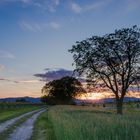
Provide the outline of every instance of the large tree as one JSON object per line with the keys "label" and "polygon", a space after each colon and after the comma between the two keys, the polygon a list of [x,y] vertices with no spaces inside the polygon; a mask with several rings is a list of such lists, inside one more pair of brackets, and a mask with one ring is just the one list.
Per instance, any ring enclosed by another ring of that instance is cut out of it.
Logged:
{"label": "large tree", "polygon": [[113,33],[102,36],[94,36],[80,42],[76,42],[76,45],[73,46],[71,50],[69,50],[73,55],[74,60],[76,67],[76,71],[80,73],[81,74],[87,75],[87,79],[90,83],[94,85],[94,86],[98,84],[99,85],[105,86],[114,93],[116,100],[117,108],[117,112],[118,114],[122,114],[122,110],[123,102],[124,97],[129,90],[129,86],[139,84],[140,76],[140,29],[136,26],[131,27],[133,28],[124,28],[119,30],[115,30],[115,32]]}
{"label": "large tree", "polygon": [[64,77],[60,79],[51,81],[45,84],[46,85],[42,88],[42,92],[46,94],[48,98],[48,99],[52,99],[56,101],[58,103],[63,103],[67,104],[68,103],[74,98],[77,96],[79,96],[83,93],[87,93],[86,92],[83,88],[81,82],[76,79],[77,78],[67,76],[65,77]]}

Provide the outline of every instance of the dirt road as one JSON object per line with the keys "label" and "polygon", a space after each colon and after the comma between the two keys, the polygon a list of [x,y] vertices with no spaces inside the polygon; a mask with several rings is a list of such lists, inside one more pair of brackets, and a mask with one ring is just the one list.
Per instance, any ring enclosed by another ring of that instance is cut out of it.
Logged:
{"label": "dirt road", "polygon": [[9,120],[5,122],[0,124],[0,133],[7,129],[9,127],[16,123],[18,120],[22,119],[22,118],[35,113],[41,110],[40,108],[39,110],[35,110],[24,114],[19,116],[19,117],[14,118]]}
{"label": "dirt road", "polygon": [[32,134],[33,130],[34,124],[39,115],[45,111],[46,111],[46,109],[42,109],[42,110],[37,112],[30,118],[14,130],[15,131],[11,134],[10,135],[8,139],[9,140],[29,140]]}

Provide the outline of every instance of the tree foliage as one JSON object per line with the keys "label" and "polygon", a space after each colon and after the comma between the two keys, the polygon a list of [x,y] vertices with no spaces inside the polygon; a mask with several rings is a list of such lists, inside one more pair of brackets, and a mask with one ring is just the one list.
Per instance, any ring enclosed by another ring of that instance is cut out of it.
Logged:
{"label": "tree foliage", "polygon": [[41,102],[46,104],[49,105],[55,105],[56,103],[55,98],[45,95],[44,95],[42,96],[41,97]]}
{"label": "tree foliage", "polygon": [[140,29],[136,26],[131,27],[133,28],[124,28],[119,30],[115,30],[115,32],[110,34],[105,35],[101,37],[99,36],[94,36],[80,42],[76,42],[76,45],[73,46],[71,50],[69,50],[73,55],[74,60],[76,67],[76,72],[77,70],[80,74],[84,74],[87,75],[87,79],[90,83],[94,85],[94,86],[100,83],[100,85],[108,87],[115,95],[117,103],[118,109],[118,113],[122,113],[122,104],[124,97],[128,91],[129,87],[134,84],[139,84],[140,76]]}
{"label": "tree foliage", "polygon": [[79,82],[76,78],[67,76],[60,79],[51,81],[50,82],[45,84],[46,85],[42,88],[42,92],[46,94],[49,99],[54,99],[61,102],[65,102],[65,103],[70,101],[73,98],[82,94],[83,93],[85,93],[85,91],[82,86],[81,82]]}

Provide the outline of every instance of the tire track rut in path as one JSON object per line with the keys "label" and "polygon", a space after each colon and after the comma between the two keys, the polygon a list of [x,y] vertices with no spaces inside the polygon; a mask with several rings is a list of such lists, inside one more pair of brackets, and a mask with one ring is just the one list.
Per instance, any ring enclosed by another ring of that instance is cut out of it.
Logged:
{"label": "tire track rut in path", "polygon": [[8,120],[2,123],[0,123],[0,133],[7,129],[9,127],[16,123],[16,122],[24,117],[25,117],[34,113],[38,112],[40,109],[38,110],[30,111],[30,112],[23,114],[18,117],[13,118],[13,119]]}
{"label": "tire track rut in path", "polygon": [[30,118],[14,130],[14,132],[9,136],[8,140],[29,140],[32,134],[33,130],[34,124],[39,115],[45,111],[47,110],[45,109],[42,110],[36,113]]}

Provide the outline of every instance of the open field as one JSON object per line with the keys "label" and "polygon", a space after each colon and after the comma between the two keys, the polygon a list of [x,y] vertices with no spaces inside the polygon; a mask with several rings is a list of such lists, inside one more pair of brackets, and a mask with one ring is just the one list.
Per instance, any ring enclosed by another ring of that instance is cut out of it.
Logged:
{"label": "open field", "polygon": [[[50,106],[43,114],[37,115],[37,113],[33,113],[18,120],[15,124],[11,126],[1,134],[0,139],[6,140],[10,135],[12,140],[16,133],[20,136],[19,129],[28,130],[32,125],[33,130],[33,134],[31,130],[28,136],[32,135],[31,136],[30,140],[139,140],[140,136],[140,109],[134,106],[137,105],[134,104],[130,105],[125,105],[124,115],[117,115],[114,106],[110,105],[106,105],[104,108],[102,105],[94,107],[92,106],[78,106],[62,105]],[[0,118],[1,122],[14,118],[23,114],[37,109],[44,108],[44,106],[40,105],[31,104],[25,105],[19,103],[17,104],[12,104],[11,107],[5,107],[2,109],[0,109]],[[35,120],[31,118],[36,115],[38,116]],[[13,107],[17,105],[17,108]]]}
{"label": "open field", "polygon": [[0,103],[0,123],[7,120],[18,116],[27,112],[31,112],[30,111],[38,109],[42,107],[42,104],[37,104],[21,103]]}
{"label": "open field", "polygon": [[37,139],[46,140],[139,140],[140,136],[140,110],[138,109],[134,110],[129,108],[129,110],[125,110],[124,115],[117,115],[115,114],[115,110],[111,110],[103,108],[92,107],[74,106],[52,106],[54,107],[50,107],[48,111],[42,114],[38,119],[35,126],[34,131],[32,138],[32,140],[39,140]]}

